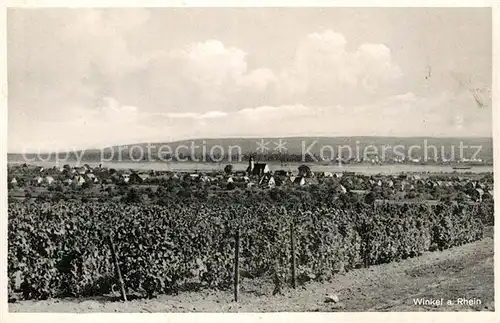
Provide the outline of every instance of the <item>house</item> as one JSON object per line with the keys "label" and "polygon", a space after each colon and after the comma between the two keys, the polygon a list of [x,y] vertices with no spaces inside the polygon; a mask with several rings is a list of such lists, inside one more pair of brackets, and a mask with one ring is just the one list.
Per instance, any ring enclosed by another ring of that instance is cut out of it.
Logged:
{"label": "house", "polygon": [[43,178],[39,176],[35,177],[32,181],[32,184],[35,185],[39,185],[43,182]]}
{"label": "house", "polygon": [[431,180],[427,182],[426,185],[429,188],[433,189],[437,187],[438,185],[436,181],[433,181]]}
{"label": "house", "polygon": [[331,172],[324,172],[320,175],[325,178],[330,178],[334,176],[335,175]]}
{"label": "house", "polygon": [[94,175],[96,174],[90,173],[86,174],[86,176],[87,180],[92,182],[94,183],[98,183],[99,181],[99,179]]}
{"label": "house", "polygon": [[406,180],[400,180],[402,181],[397,181],[394,185],[394,189],[398,190],[399,191],[404,191],[408,189],[412,190],[412,186],[414,190],[414,186],[409,184]]}
{"label": "house", "polygon": [[303,185],[318,185],[319,183],[319,182],[316,178],[312,177],[305,177],[304,180],[305,180],[305,184]]}
{"label": "house", "polygon": [[130,174],[128,173],[125,173],[121,174],[120,178],[122,182],[127,183],[130,181]]}
{"label": "house", "polygon": [[255,163],[254,166],[252,174],[262,176],[270,171],[268,165],[265,163]]}
{"label": "house", "polygon": [[305,178],[302,176],[296,176],[298,177],[293,177],[293,181],[291,176],[291,180],[292,180],[294,185],[297,185],[302,186],[306,184]]}
{"label": "house", "polygon": [[234,181],[232,177],[230,176],[227,180],[226,182],[229,183],[234,183]]}
{"label": "house", "polygon": [[73,180],[68,178],[69,179],[65,179],[63,182],[64,184],[69,186],[70,185],[73,183]]}
{"label": "house", "polygon": [[80,186],[84,184],[86,182],[83,176],[77,176],[73,179],[72,183],[78,186]]}
{"label": "house", "polygon": [[262,176],[270,171],[268,165],[265,163],[254,163],[253,159],[251,156],[249,160],[249,165],[247,168],[247,174],[249,175],[253,175]]}
{"label": "house", "polygon": [[342,178],[344,174],[342,173],[336,173],[332,175],[334,176],[332,177],[337,178]]}
{"label": "house", "polygon": [[276,186],[276,182],[273,176],[269,174],[266,174],[266,175],[262,177],[259,183],[259,185],[264,187],[271,188],[275,187]]}
{"label": "house", "polygon": [[55,181],[53,177],[51,176],[47,176],[44,178],[44,182],[48,184],[49,185],[53,183]]}
{"label": "house", "polygon": [[424,180],[420,179],[417,180],[416,181],[415,179],[414,184],[420,187],[425,186],[425,184],[426,184]]}
{"label": "house", "polygon": [[10,183],[14,185],[16,185],[18,182],[16,178],[15,177],[11,179]]}
{"label": "house", "polygon": [[415,174],[410,176],[409,175],[409,179],[415,181],[420,180],[422,179],[420,175]]}
{"label": "house", "polygon": [[209,176],[205,175],[201,177],[200,180],[202,182],[210,182],[211,180],[211,178]]}
{"label": "house", "polygon": [[83,175],[87,173],[88,171],[88,169],[84,166],[77,168],[76,171],[78,174]]}

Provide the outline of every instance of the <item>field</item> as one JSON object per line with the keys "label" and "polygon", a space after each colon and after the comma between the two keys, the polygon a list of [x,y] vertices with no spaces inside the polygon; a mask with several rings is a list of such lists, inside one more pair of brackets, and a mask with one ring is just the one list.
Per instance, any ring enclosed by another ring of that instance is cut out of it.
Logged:
{"label": "field", "polygon": [[[113,237],[125,285],[128,290],[150,298],[158,294],[204,289],[229,289],[234,279],[233,271],[236,237],[239,231],[240,270],[248,279],[271,275],[277,292],[290,282],[290,257],[296,258],[296,275],[292,278],[301,284],[310,281],[328,281],[337,273],[417,256],[429,250],[441,250],[475,241],[483,237],[484,226],[478,207],[464,205],[452,207],[446,205],[409,207],[405,205],[357,206],[349,208],[317,203],[310,204],[260,205],[246,201],[238,205],[222,200],[209,205],[191,204],[164,206],[123,206],[119,204],[79,203],[10,203],[9,208],[9,272],[11,290],[21,290],[24,299],[42,299],[53,297],[98,295],[109,292],[114,280],[112,255],[104,242],[109,235]],[[295,252],[291,253],[290,239],[293,233],[296,241]],[[23,283],[15,287],[16,274],[23,277]]]}
{"label": "field", "polygon": [[[328,312],[333,311],[454,311],[494,311],[494,286],[493,227],[488,227],[483,240],[440,252],[428,252],[419,257],[409,259],[399,262],[359,269],[336,277],[328,283],[310,283],[295,290],[289,289],[285,290],[283,295],[269,296],[273,286],[268,282],[243,279],[241,286],[241,301],[234,303],[232,292],[207,290],[200,292],[183,292],[176,296],[163,295],[151,300],[139,299],[126,302],[116,301],[116,295],[77,299],[70,298],[41,301],[21,301],[9,305],[9,311],[14,312],[183,312],[260,312],[279,311],[283,312],[306,311]],[[414,306],[413,298],[431,298],[448,297],[452,299],[464,297],[481,299],[481,304],[470,306],[466,305],[424,306]],[[324,298],[326,293],[336,293],[341,301],[337,304],[325,303]]]}
{"label": "field", "polygon": [[[334,310],[317,304],[321,287],[343,293],[344,307],[359,310],[381,309],[407,305],[409,295],[418,295],[413,288],[427,289],[416,280],[432,282],[427,272],[456,268],[466,253],[477,247],[477,253],[489,258],[491,227],[494,223],[492,195],[477,193],[488,192],[492,184],[492,174],[471,174],[462,177],[439,174],[422,177],[348,174],[339,178],[324,178],[317,174],[306,175],[314,184],[299,186],[284,183],[277,187],[236,185],[224,179],[234,175],[220,173],[198,174],[157,173],[153,172],[142,183],[122,182],[133,175],[101,169],[87,170],[86,176],[103,182],[65,186],[60,184],[72,173],[68,170],[44,169],[55,177],[55,183],[32,186],[30,178],[41,172],[37,168],[12,168],[10,175],[19,179],[18,184],[9,186],[9,251],[8,256],[9,296],[14,310],[30,304],[50,308],[61,302],[78,311],[80,307],[72,300],[109,300],[103,305],[94,305],[101,310],[125,310],[111,299],[119,299],[121,290],[133,304],[151,304],[151,312],[159,304],[180,302],[197,304],[196,311],[227,310],[320,310]],[[384,302],[379,295],[375,304],[367,301],[369,293],[407,296],[403,303]],[[388,279],[381,277],[392,272],[395,280],[413,287],[401,290]],[[231,296],[238,281],[239,300],[236,307]],[[449,290],[444,279],[437,291],[457,295]],[[356,307],[355,302],[363,293],[365,308]],[[357,277],[359,285],[347,283],[343,277]],[[275,303],[286,296],[291,298],[280,307]],[[436,258],[425,266],[420,259]],[[490,300],[489,291],[485,291],[482,298]],[[185,308],[172,308],[172,312],[190,310]],[[248,180],[258,183],[260,179],[254,176]],[[383,276],[371,277],[372,270]],[[489,280],[477,281],[481,286]],[[413,199],[401,199],[402,194]]]}

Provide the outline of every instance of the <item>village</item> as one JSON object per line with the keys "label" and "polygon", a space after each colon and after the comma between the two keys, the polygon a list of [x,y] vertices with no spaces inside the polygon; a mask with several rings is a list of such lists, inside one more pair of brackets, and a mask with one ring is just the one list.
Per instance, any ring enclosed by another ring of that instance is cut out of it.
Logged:
{"label": "village", "polygon": [[177,193],[203,191],[213,194],[237,190],[291,189],[300,188],[328,187],[333,196],[346,195],[355,196],[366,201],[372,200],[380,202],[419,202],[426,201],[430,203],[444,201],[480,202],[484,199],[493,199],[493,177],[491,173],[476,174],[468,173],[438,174],[417,174],[365,175],[352,172],[312,172],[309,166],[301,165],[295,171],[285,170],[270,171],[267,163],[257,162],[250,158],[246,171],[233,171],[233,167],[230,163],[224,167],[224,171],[200,172],[177,172],[146,170],[138,171],[98,167],[92,167],[87,164],[74,167],[68,166],[47,168],[25,164],[21,165],[9,165],[8,176],[9,197],[16,199],[38,198],[43,199],[97,199],[103,201],[110,197],[116,199],[127,195],[127,187],[132,189],[141,197],[132,200],[151,201],[158,199],[158,188],[178,184]]}

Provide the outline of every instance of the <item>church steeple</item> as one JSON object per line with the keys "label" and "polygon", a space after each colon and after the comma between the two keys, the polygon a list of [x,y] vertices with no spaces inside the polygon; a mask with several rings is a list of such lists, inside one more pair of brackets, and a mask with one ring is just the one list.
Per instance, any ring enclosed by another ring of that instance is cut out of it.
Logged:
{"label": "church steeple", "polygon": [[252,156],[250,156],[249,160],[249,164],[247,170],[247,172],[250,176],[253,172],[254,168],[254,161]]}

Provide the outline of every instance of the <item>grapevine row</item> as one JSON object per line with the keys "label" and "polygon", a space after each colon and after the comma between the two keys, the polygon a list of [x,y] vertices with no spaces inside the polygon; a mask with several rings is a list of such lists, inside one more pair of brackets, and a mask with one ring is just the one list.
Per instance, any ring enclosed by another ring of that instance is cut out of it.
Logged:
{"label": "grapevine row", "polygon": [[[124,205],[119,203],[25,202],[11,202],[9,206],[9,235],[8,258],[9,290],[21,289],[25,298],[41,299],[50,297],[99,295],[109,293],[114,282],[114,267],[106,236],[112,234],[123,279],[128,292],[134,291],[146,296],[195,288],[230,289],[233,283],[235,246],[234,235],[239,229],[240,237],[240,269],[244,277],[255,278],[272,274],[284,283],[290,280],[290,224],[294,224],[297,279],[301,282],[309,280],[322,281],[330,279],[333,275],[361,267],[390,262],[416,256],[430,250],[444,249],[481,239],[483,234],[483,224],[474,206],[381,205],[377,206],[360,205],[348,208],[324,204],[292,207],[278,204],[264,204],[198,203],[165,206],[155,205]],[[20,276],[23,282],[19,288],[15,282]]]}

